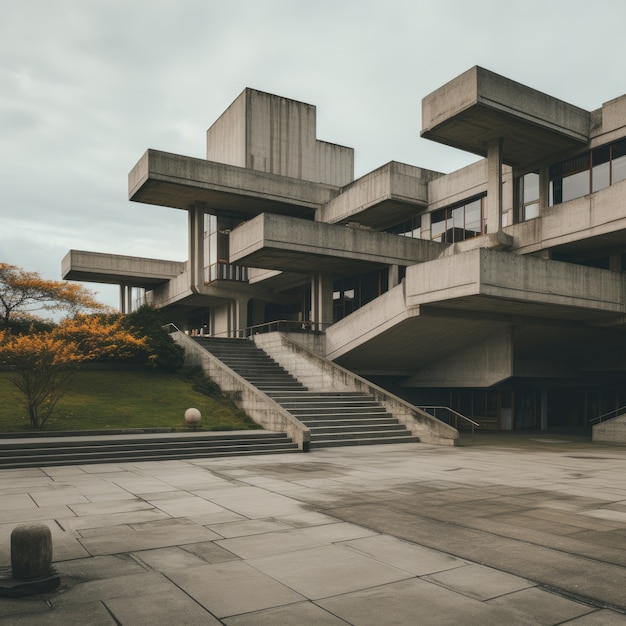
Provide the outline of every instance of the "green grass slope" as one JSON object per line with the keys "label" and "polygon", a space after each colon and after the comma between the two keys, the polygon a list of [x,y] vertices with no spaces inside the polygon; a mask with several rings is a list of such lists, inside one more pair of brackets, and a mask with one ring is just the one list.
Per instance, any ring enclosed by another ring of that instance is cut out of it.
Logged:
{"label": "green grass slope", "polygon": [[[59,402],[53,414],[45,424],[43,431],[59,431],[146,428],[170,428],[178,430],[188,430],[183,417],[186,408],[195,407],[202,412],[199,430],[233,430],[259,428],[231,402],[212,390],[210,384],[198,384],[198,377],[189,372],[171,373],[149,370],[87,370],[77,372],[69,391]],[[31,432],[22,394],[10,383],[8,372],[0,372],[0,432]]]}

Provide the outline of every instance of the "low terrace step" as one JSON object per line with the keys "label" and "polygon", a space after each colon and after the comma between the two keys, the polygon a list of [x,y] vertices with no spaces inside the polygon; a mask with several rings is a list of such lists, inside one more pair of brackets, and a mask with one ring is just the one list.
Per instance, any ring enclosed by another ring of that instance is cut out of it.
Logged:
{"label": "low terrace step", "polygon": [[190,435],[174,433],[168,436],[132,435],[53,437],[6,439],[0,441],[0,468],[12,468],[119,462],[221,457],[230,455],[259,454],[273,454],[298,451],[297,447],[286,434],[272,431],[234,431],[230,433],[206,433]]}

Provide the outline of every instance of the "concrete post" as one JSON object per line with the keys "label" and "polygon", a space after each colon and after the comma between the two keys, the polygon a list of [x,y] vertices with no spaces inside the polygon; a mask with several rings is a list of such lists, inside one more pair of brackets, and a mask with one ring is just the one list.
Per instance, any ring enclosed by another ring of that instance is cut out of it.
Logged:
{"label": "concrete post", "polygon": [[319,272],[315,272],[312,277],[311,286],[311,298],[312,320],[313,328],[317,330],[324,330],[333,323],[333,283],[332,276],[326,273]]}
{"label": "concrete post", "polygon": [[545,166],[539,169],[539,214],[542,215],[545,213],[545,209],[549,207],[549,166]]}
{"label": "concrete post", "polygon": [[201,288],[204,284],[204,211],[200,205],[193,205],[188,212],[189,261],[189,265],[192,291]]}
{"label": "concrete post", "polygon": [[11,562],[14,579],[23,580],[45,577],[49,574],[52,560],[52,541],[50,529],[46,525],[37,524],[17,526],[11,533]]}
{"label": "concrete post", "polygon": [[502,198],[502,137],[489,140],[487,148],[488,169],[487,192],[487,227],[489,233],[495,233],[501,230]]}
{"label": "concrete post", "polygon": [[388,286],[389,290],[398,285],[400,281],[399,280],[399,265],[395,264],[390,266],[388,272]]}

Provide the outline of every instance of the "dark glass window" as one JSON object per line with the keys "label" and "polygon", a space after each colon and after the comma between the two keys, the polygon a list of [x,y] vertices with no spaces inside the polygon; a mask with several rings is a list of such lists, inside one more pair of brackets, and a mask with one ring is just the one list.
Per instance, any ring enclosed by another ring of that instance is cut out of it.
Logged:
{"label": "dark glass window", "polygon": [[521,221],[529,220],[539,216],[539,172],[531,172],[520,177],[519,182],[520,186],[519,193],[521,210],[520,215]]}
{"label": "dark glass window", "polygon": [[553,165],[550,168],[550,205],[554,205],[598,191],[622,180],[626,179],[626,140],[619,141]]}
{"label": "dark glass window", "polygon": [[485,209],[485,195],[463,204],[435,211],[431,215],[431,236],[433,240],[448,243],[453,243],[478,236],[487,232]]}
{"label": "dark glass window", "polygon": [[421,234],[421,216],[414,216],[414,217],[390,228],[385,229],[385,232],[402,236],[414,238],[420,238]]}

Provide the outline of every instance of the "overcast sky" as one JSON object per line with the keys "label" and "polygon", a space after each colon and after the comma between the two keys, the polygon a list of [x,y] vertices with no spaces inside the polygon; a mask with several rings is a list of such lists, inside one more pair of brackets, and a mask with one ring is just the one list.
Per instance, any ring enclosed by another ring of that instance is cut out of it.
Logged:
{"label": "overcast sky", "polygon": [[[625,0],[525,0],[518,2],[489,0],[17,0],[3,3],[0,21],[0,260],[42,273],[46,278],[61,279],[61,260],[70,248],[178,260],[186,260],[186,215],[183,211],[133,203],[127,200],[127,174],[148,147],[195,157],[205,157],[205,131],[246,86],[317,105],[317,138],[355,148],[356,177],[393,160],[448,173],[473,161],[475,157],[419,138],[422,97],[476,64],[589,110],[626,92],[626,54],[624,50]],[[91,285],[108,304],[118,304],[117,287]]]}

